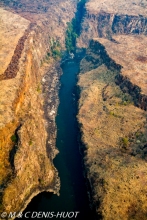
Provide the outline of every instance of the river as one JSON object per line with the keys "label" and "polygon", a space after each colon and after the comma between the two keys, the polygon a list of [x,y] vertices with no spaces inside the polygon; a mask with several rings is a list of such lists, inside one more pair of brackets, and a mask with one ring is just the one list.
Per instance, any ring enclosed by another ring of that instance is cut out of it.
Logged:
{"label": "river", "polygon": [[89,202],[87,192],[86,184],[83,175],[82,159],[79,150],[78,139],[77,141],[78,133],[78,127],[76,119],[76,104],[75,93],[76,87],[77,75],[79,71],[79,62],[73,59],[74,60],[69,60],[62,64],[62,68],[63,74],[60,81],[61,85],[59,93],[59,98],[60,102],[56,118],[57,132],[56,146],[59,150],[60,153],[56,156],[53,162],[58,171],[61,182],[60,196],[54,195],[51,193],[44,192],[33,198],[31,202],[25,211],[34,211],[38,212],[41,211],[50,212],[54,212],[56,216],[51,219],[63,219],[62,214],[64,211],[66,215],[69,212],[69,216],[65,219],[69,219],[73,214],[70,212],[75,212],[73,217],[79,220],[83,220],[87,218],[93,220],[94,218],[92,213],[89,207]]}

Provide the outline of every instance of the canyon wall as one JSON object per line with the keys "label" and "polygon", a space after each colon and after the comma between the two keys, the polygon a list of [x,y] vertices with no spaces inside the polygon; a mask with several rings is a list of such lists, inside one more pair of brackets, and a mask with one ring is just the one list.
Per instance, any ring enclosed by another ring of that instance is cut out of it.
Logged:
{"label": "canyon wall", "polygon": [[0,61],[1,65],[0,74],[0,87],[1,91],[0,96],[0,158],[0,211],[12,212],[18,212],[24,209],[33,196],[42,191],[49,191],[58,194],[60,183],[58,175],[52,161],[57,153],[55,146],[56,131],[55,118],[58,102],[58,95],[59,78],[61,71],[58,63],[60,58],[56,52],[64,48],[66,25],[72,18],[76,9],[76,1],[60,1],[54,2],[50,1],[45,2],[47,8],[42,11],[39,6],[41,3],[35,1],[31,3],[34,7],[30,7],[30,2],[20,1],[1,1],[0,16],[0,34],[1,38],[0,45]]}
{"label": "canyon wall", "polygon": [[81,47],[87,47],[90,39],[98,37],[106,38],[113,41],[113,35],[116,34],[129,34],[133,35],[138,34],[142,34],[146,35],[147,31],[147,27],[146,6],[146,1],[135,0],[134,2],[123,1],[119,1],[116,3],[113,1],[110,2],[109,0],[105,1],[100,0],[98,3],[96,0],[90,0],[86,5],[86,12],[84,18],[83,18],[81,34],[77,45]]}
{"label": "canyon wall", "polygon": [[80,96],[78,105],[79,109],[78,114],[78,119],[81,132],[81,147],[84,157],[84,161],[88,179],[91,187],[93,202],[97,215],[98,220],[100,215],[102,219],[110,220],[121,219],[119,220],[147,219],[147,208],[146,197],[147,191],[146,184],[147,162],[146,158],[147,136],[147,120],[146,116],[147,102],[147,94],[146,85],[147,81],[146,46],[147,39],[146,34],[146,28],[147,6],[145,1],[108,1],[110,0],[102,1],[90,0],[86,5],[86,11],[82,23],[81,34],[77,42],[77,47],[86,47],[86,53],[81,63],[80,73],[78,79],[78,89]]}

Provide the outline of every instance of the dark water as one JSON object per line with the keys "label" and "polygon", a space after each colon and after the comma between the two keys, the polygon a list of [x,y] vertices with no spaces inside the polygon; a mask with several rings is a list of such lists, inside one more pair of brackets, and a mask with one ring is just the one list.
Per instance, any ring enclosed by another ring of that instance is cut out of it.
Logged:
{"label": "dark water", "polygon": [[[90,211],[89,204],[85,182],[83,175],[82,165],[81,160],[82,162],[81,156],[79,150],[77,139],[78,132],[76,118],[76,107],[75,94],[76,76],[79,70],[79,63],[73,60],[70,60],[62,65],[63,73],[61,77],[61,87],[59,92],[59,96],[60,102],[56,119],[57,129],[57,136],[56,145],[60,152],[54,160],[54,164],[57,169],[58,170],[61,182],[60,196],[55,195],[46,192],[42,193],[34,198],[25,211],[46,211],[54,212],[62,215],[55,216],[51,219],[70,219],[75,219],[76,213],[74,213],[73,218],[71,218],[72,214],[70,212],[78,212],[76,219],[81,220],[87,219],[86,217],[90,220],[94,219],[92,212]],[[64,212],[68,212],[70,213],[69,217],[63,218],[62,213]]]}

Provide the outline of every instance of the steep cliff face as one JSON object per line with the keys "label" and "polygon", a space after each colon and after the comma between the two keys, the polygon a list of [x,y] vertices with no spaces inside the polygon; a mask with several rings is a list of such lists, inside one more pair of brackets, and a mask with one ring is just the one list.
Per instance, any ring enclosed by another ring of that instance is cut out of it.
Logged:
{"label": "steep cliff face", "polygon": [[[60,73],[60,68],[55,64],[58,58],[54,52],[64,47],[64,43],[66,23],[71,20],[74,15],[75,5],[76,1],[58,1],[59,5],[47,2],[48,8],[47,12],[39,13],[36,9],[36,15],[29,11],[29,1],[20,8],[20,2],[14,1],[4,1],[3,5],[7,10],[1,8],[0,19],[1,50],[0,52],[1,56],[0,60],[1,64],[0,75],[0,131],[0,187],[0,210],[9,212],[13,210],[15,212],[24,209],[32,197],[42,191],[48,191],[58,193],[59,187],[59,181],[57,172],[53,165],[52,161],[57,152],[55,148],[56,129],[55,126],[55,118],[58,101],[57,95],[58,91],[58,80]],[[43,82],[40,81],[44,75]]]}
{"label": "steep cliff face", "polygon": [[147,91],[146,84],[147,80],[146,71],[147,67],[146,60],[147,55],[146,52],[146,46],[147,40],[146,36],[142,35],[137,36],[119,35],[115,36],[113,36],[114,42],[112,42],[106,39],[99,38],[95,41],[99,41],[105,48],[110,57],[117,63],[121,66],[121,70],[120,72],[116,77],[115,81],[120,87],[123,91],[124,92],[130,93],[133,98],[136,105],[145,110],[146,110],[147,104],[146,99],[147,101]]}
{"label": "steep cliff face", "polygon": [[[1,126],[1,149],[2,153],[1,168],[2,203],[2,208],[7,211],[15,210],[16,211],[20,210],[25,205],[27,199],[35,193],[39,192],[39,189],[44,190],[52,184],[51,190],[54,190],[53,186],[57,180],[57,175],[55,169],[52,164],[51,160],[49,160],[46,150],[46,143],[47,133],[45,129],[45,122],[43,114],[43,99],[40,94],[39,85],[40,87],[41,74],[39,70],[41,60],[46,53],[45,49],[46,47],[42,39],[46,37],[41,34],[37,34],[35,29],[29,33],[22,49],[22,51],[16,50],[20,47],[16,47],[14,54],[11,59],[10,68],[8,66],[9,74],[5,78],[0,81],[2,94],[1,99],[1,108],[3,121],[1,120],[2,125]],[[20,55],[18,60],[13,60],[15,53],[19,54],[20,51]],[[40,44],[40,48],[34,44]],[[15,67],[17,61],[18,68]]]}
{"label": "steep cliff face", "polygon": [[147,95],[143,94],[142,95],[141,88],[136,85],[137,84],[132,84],[129,78],[128,78],[124,76],[121,73],[117,75],[115,79],[116,84],[119,85],[122,90],[122,91],[127,92],[133,97],[133,102],[134,100],[135,105],[144,110],[147,110]]}
{"label": "steep cliff face", "polygon": [[90,0],[86,5],[86,11],[82,26],[82,32],[78,42],[79,47],[80,46],[87,47],[89,43],[89,40],[92,38],[100,37],[109,39],[113,41],[113,35],[116,34],[130,34],[134,35],[139,34],[145,34],[146,36],[147,30],[147,24],[146,1],[135,0],[134,2],[130,1],[131,2],[125,1],[117,1],[117,3],[113,1],[110,2],[109,0],[105,1],[99,0],[101,1]]}

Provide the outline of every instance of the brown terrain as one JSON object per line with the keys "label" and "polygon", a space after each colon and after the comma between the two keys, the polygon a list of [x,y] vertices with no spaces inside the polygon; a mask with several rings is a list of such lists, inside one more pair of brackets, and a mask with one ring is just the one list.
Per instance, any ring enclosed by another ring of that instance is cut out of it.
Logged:
{"label": "brown terrain", "polygon": [[58,62],[59,57],[54,56],[55,50],[60,50],[64,48],[65,34],[67,23],[73,18],[76,7],[76,1],[63,0],[53,1],[13,1],[1,1],[0,2],[0,97],[0,211],[12,211],[16,212],[24,209],[33,196],[42,191],[48,191],[58,193],[60,184],[57,172],[52,161],[57,153],[55,146],[56,131],[55,118],[58,102],[57,94],[58,92],[58,81],[61,71]]}
{"label": "brown terrain", "polygon": [[93,202],[97,213],[101,215],[104,220],[134,220],[147,219],[147,127],[147,90],[146,86],[147,80],[147,52],[146,50],[147,38],[146,34],[147,26],[146,22],[147,18],[147,5],[146,1],[138,1],[140,0],[130,1],[126,0],[112,1],[107,0],[103,1],[90,0],[86,5],[86,10],[85,17],[83,18],[81,35],[78,40],[78,47],[85,47],[89,44],[85,57],[81,62],[81,71],[78,80],[78,86],[80,94],[78,119],[80,126],[83,145],[81,147],[84,154],[84,160],[88,177],[92,191]]}

